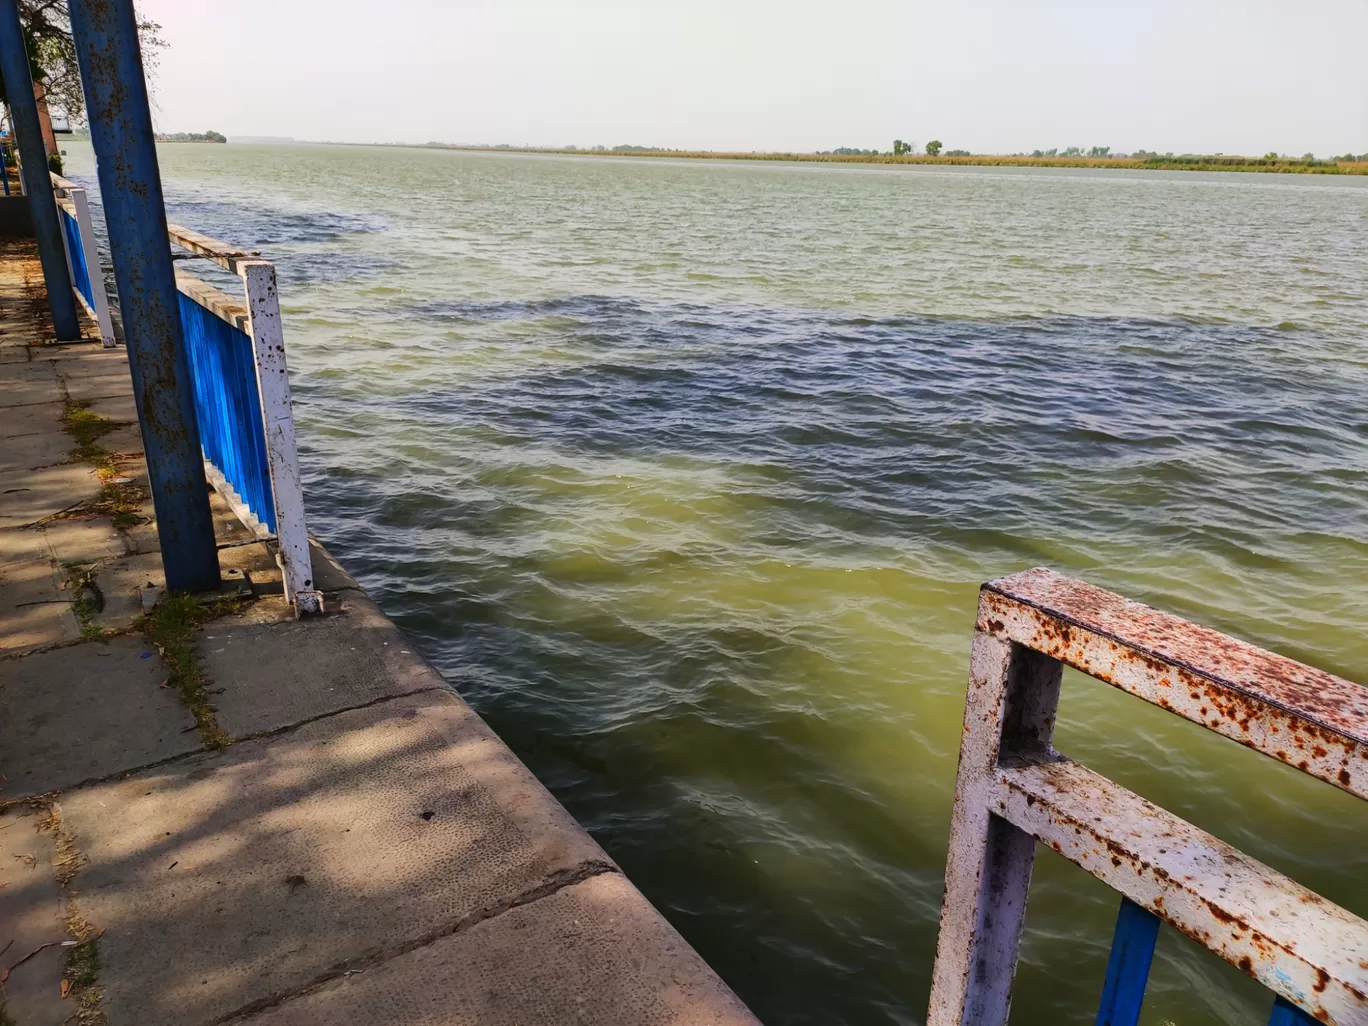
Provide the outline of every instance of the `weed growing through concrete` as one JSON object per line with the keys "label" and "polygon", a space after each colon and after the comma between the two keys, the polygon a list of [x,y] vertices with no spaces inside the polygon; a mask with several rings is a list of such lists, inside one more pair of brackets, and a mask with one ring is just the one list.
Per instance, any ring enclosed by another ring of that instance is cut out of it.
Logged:
{"label": "weed growing through concrete", "polygon": [[183,704],[192,712],[203,743],[211,749],[222,749],[230,743],[229,737],[218,725],[215,711],[209,700],[208,683],[198,657],[191,644],[195,632],[205,623],[219,616],[239,611],[246,601],[229,599],[206,603],[185,593],[173,593],[165,596],[154,609],[143,618],[142,627],[147,637],[157,648],[169,673],[168,684],[178,689]]}
{"label": "weed growing through concrete", "polygon": [[69,455],[73,461],[83,462],[95,467],[102,486],[99,496],[47,519],[62,519],[97,516],[110,516],[116,527],[134,526],[144,521],[140,506],[147,496],[143,489],[120,475],[117,454],[100,444],[100,439],[110,432],[129,423],[101,417],[90,409],[91,401],[73,399],[68,395],[64,400],[63,424],[77,443]]}
{"label": "weed growing through concrete", "polygon": [[93,620],[100,609],[100,602],[94,581],[99,567],[98,563],[69,562],[62,565],[67,577],[67,587],[72,591],[72,610],[79,624],[81,641],[94,640],[105,637],[106,631]]}
{"label": "weed growing through concrete", "polygon": [[52,801],[46,801],[37,806],[44,811],[38,828],[54,835],[54,865],[57,881],[62,890],[66,905],[66,930],[77,943],[68,950],[67,963],[63,973],[63,996],[74,1001],[77,1010],[64,1021],[79,1026],[106,1026],[107,1018],[102,1008],[102,996],[97,986],[99,978],[99,960],[98,941],[101,934],[80,912],[72,882],[87,860],[78,850],[70,832],[64,825],[60,805]]}
{"label": "weed growing through concrete", "polygon": [[71,399],[68,395],[64,404],[63,422],[66,430],[75,440],[77,444],[70,454],[72,460],[89,463],[97,467],[113,467],[114,453],[99,443],[99,439],[124,424],[102,417],[90,410],[91,401]]}

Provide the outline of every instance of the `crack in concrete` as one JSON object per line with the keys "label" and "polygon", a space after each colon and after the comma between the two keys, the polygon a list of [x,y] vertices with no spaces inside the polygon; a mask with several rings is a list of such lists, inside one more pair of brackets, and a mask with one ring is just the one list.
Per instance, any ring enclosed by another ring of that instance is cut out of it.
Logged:
{"label": "crack in concrete", "polygon": [[[162,767],[210,753],[216,753],[213,749],[202,747],[193,751],[181,753],[101,776],[87,778],[56,790],[0,800],[0,811],[30,803],[55,801],[61,794],[128,777],[147,770]],[[449,685],[441,684],[397,694],[383,696],[337,710],[316,715],[281,727],[232,738],[225,751],[238,744],[281,736],[318,721],[416,695],[440,691],[452,691]],[[72,644],[96,643],[79,641],[54,647],[68,647]]]}
{"label": "crack in concrete", "polygon": [[386,962],[446,938],[460,934],[516,908],[536,902],[599,875],[622,872],[614,865],[602,860],[589,860],[576,866],[553,873],[539,884],[511,898],[505,899],[470,913],[456,921],[385,950],[371,953],[338,963],[300,986],[255,1000],[231,1012],[205,1022],[200,1026],[225,1026],[302,997],[339,978]]}
{"label": "crack in concrete", "polygon": [[364,709],[416,695],[440,691],[453,691],[446,683],[419,688],[397,694],[385,695],[337,710],[322,713],[282,726],[252,733],[233,738],[231,743],[235,744],[281,736],[313,723],[345,713]]}

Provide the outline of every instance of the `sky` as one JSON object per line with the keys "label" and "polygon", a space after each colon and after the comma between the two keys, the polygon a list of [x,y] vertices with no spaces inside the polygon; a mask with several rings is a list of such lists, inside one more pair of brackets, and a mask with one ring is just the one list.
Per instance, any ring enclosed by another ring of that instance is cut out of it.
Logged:
{"label": "sky", "polygon": [[162,24],[166,41],[155,86],[160,129],[355,142],[427,142],[552,146],[643,145],[683,149],[811,151],[847,147],[890,149],[894,138],[992,154],[1100,144],[1118,151],[1332,154],[1368,151],[1368,0],[1089,0],[567,0],[139,0],[139,12]]}

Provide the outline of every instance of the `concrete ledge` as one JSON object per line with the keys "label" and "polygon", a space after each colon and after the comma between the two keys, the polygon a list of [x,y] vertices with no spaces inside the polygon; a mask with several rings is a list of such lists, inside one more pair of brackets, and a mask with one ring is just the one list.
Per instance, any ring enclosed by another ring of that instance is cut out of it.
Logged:
{"label": "concrete ledge", "polygon": [[331,614],[320,619],[265,625],[223,626],[212,623],[200,637],[197,647],[205,670],[219,692],[214,699],[220,726],[235,738],[277,730],[305,720],[424,689],[447,688],[445,680],[423,660],[385,615],[361,592],[348,592]]}
{"label": "concrete ledge", "polygon": [[253,1026],[352,1026],[359,1023],[383,1023],[395,1026],[531,1026],[535,1024],[617,1026],[756,1026],[756,1020],[628,881],[617,874],[602,874],[566,887],[539,900],[476,923],[436,942],[349,976],[342,976],[246,1021]]}
{"label": "concrete ledge", "polygon": [[440,933],[480,910],[501,907],[563,875],[612,868],[612,863],[458,697],[446,690],[419,694],[324,719],[271,739],[243,743],[70,794],[62,800],[63,820],[88,864],[74,882],[87,920],[110,928],[101,942],[102,982],[110,1023],[152,1026],[207,1022],[296,991],[340,966],[364,961]]}

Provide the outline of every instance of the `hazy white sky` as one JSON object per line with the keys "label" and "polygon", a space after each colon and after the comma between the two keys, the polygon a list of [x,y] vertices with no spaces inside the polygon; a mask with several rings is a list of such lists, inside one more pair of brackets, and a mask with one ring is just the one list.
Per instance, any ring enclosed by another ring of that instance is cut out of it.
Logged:
{"label": "hazy white sky", "polygon": [[1238,153],[1368,152],[1368,0],[829,0],[232,0],[140,0],[140,11],[162,24],[171,47],[162,57],[158,96],[162,129],[349,141],[429,141],[579,146],[633,144],[702,149],[810,150],[849,146],[888,149],[895,137],[991,153],[1070,146]]}

